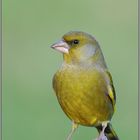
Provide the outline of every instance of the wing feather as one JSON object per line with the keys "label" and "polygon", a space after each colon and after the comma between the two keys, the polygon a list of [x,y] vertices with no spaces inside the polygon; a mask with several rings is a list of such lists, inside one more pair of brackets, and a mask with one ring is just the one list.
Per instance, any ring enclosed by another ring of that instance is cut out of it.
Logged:
{"label": "wing feather", "polygon": [[115,88],[114,87],[112,77],[109,71],[106,71],[106,73],[109,79],[109,83],[107,88],[108,90],[108,95],[112,103],[114,108],[115,108],[116,98]]}

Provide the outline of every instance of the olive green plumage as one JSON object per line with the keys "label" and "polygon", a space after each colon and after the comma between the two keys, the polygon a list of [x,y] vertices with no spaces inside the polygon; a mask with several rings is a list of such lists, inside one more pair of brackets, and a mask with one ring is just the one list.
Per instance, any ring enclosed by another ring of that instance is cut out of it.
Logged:
{"label": "olive green plumage", "polygon": [[[102,122],[110,121],[114,112],[115,108],[116,97],[112,79],[110,74],[105,63],[104,58],[99,45],[95,38],[87,33],[74,31],[75,32],[70,32],[64,35],[62,41],[53,45],[52,47],[57,50],[63,53],[64,61],[62,65],[59,69],[54,76],[53,81],[53,86],[56,93],[57,98],[63,110],[69,118],[77,124],[88,126],[95,126],[100,131],[101,126]],[[106,135],[108,138],[108,140],[118,140],[118,139],[115,133],[112,134],[115,135],[116,139],[111,139],[111,135]],[[109,129],[110,133],[115,131],[110,131],[114,129]],[[106,128],[105,131],[106,133]]]}
{"label": "olive green plumage", "polygon": [[105,82],[110,80],[108,78],[105,71],[100,71],[96,68],[85,68],[74,66],[70,66],[66,64],[61,67],[61,68],[56,74],[54,77],[54,89],[55,89],[58,100],[64,111],[68,116],[70,119],[75,121],[76,123],[84,125],[99,125],[97,124],[103,121],[110,120],[112,116],[114,111],[113,107],[112,102],[108,96],[108,89],[107,82]]}

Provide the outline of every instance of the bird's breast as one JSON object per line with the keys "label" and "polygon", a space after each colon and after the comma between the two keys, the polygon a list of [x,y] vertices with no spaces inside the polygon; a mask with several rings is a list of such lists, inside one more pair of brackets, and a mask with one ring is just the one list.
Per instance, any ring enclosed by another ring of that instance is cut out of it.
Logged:
{"label": "bird's breast", "polygon": [[107,92],[107,83],[105,79],[104,74],[100,71],[96,69],[84,69],[68,67],[67,68],[63,68],[58,71],[55,75],[53,81],[54,90],[55,90],[58,100],[62,108],[69,118],[73,120],[78,123],[85,125],[95,125],[97,122],[102,121],[109,120],[112,115],[112,107],[108,100],[105,93]]}

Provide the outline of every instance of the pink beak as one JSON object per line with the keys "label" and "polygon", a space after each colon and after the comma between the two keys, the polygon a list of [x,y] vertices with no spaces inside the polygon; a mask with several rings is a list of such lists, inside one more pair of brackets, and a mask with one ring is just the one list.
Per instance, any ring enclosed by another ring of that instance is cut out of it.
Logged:
{"label": "pink beak", "polygon": [[67,43],[64,41],[62,40],[52,45],[51,48],[52,48],[62,53],[67,53],[68,55],[69,51],[69,47]]}

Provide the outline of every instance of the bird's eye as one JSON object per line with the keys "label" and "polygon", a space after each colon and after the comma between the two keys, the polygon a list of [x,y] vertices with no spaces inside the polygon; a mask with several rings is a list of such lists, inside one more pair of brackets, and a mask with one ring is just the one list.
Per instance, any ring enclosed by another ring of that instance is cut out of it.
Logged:
{"label": "bird's eye", "polygon": [[73,40],[73,44],[78,44],[79,42],[79,40]]}

